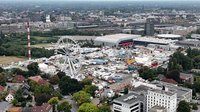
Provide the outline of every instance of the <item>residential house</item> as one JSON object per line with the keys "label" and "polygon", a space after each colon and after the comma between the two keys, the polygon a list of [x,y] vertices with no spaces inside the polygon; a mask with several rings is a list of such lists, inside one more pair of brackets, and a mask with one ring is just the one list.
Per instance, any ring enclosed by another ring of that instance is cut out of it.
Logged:
{"label": "residential house", "polygon": [[6,96],[5,100],[10,103],[14,100],[14,95],[10,93]]}
{"label": "residential house", "polygon": [[194,82],[194,78],[193,74],[184,73],[180,73],[180,78],[183,82],[191,84],[195,83]]}
{"label": "residential house", "polygon": [[0,93],[4,91],[5,89],[6,88],[0,85]]}
{"label": "residential house", "polygon": [[14,82],[19,83],[23,83],[25,81],[25,77],[21,75],[16,75],[14,78]]}
{"label": "residential house", "polygon": [[38,75],[36,76],[29,77],[29,79],[36,82],[41,85],[48,85],[50,83],[48,81],[43,79],[41,76]]}
{"label": "residential house", "polygon": [[11,107],[11,103],[10,105],[9,103],[5,101],[1,101],[0,104],[0,112],[6,112],[7,109]]}
{"label": "residential house", "polygon": [[12,107],[8,109],[7,112],[22,112],[22,108],[20,107]]}
{"label": "residential house", "polygon": [[32,107],[32,111],[30,112],[53,112],[53,106],[47,103],[44,103],[40,106],[34,106]]}

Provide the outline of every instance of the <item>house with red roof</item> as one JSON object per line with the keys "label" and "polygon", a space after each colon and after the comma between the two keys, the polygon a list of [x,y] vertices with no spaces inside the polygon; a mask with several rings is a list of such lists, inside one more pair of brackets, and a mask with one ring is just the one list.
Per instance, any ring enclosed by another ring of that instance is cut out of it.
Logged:
{"label": "house with red roof", "polygon": [[25,81],[25,77],[21,75],[16,75],[14,78],[14,82],[19,83],[23,83]]}
{"label": "house with red roof", "polygon": [[3,92],[5,89],[6,88],[0,85],[0,92]]}
{"label": "house with red roof", "polygon": [[33,110],[30,112],[53,112],[53,106],[47,103],[44,103],[40,106],[33,106],[31,110]]}
{"label": "house with red roof", "polygon": [[178,84],[175,80],[167,78],[162,79],[163,82],[165,82],[173,84]]}
{"label": "house with red roof", "polygon": [[180,78],[183,82],[191,84],[194,84],[194,78],[193,74],[187,73],[180,73]]}
{"label": "house with red roof", "polygon": [[39,84],[44,85],[48,85],[50,83],[48,81],[43,79],[41,76],[37,75],[38,76],[34,76],[27,78],[38,83]]}

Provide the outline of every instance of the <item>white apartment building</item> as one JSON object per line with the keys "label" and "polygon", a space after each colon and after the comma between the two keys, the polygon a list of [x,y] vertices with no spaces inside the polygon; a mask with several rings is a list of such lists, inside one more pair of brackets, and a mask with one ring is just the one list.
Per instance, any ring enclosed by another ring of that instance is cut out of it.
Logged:
{"label": "white apartment building", "polygon": [[166,89],[161,90],[155,89],[151,89],[153,90],[148,90],[147,93],[147,112],[153,107],[156,106],[160,106],[166,108],[167,112],[176,112],[177,104],[177,94],[175,92],[171,92]]}

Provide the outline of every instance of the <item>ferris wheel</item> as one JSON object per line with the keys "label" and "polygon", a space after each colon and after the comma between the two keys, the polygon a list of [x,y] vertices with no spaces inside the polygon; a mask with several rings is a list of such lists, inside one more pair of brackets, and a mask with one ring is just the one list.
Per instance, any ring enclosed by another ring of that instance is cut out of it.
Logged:
{"label": "ferris wheel", "polygon": [[57,65],[60,70],[66,73],[66,75],[67,75],[73,78],[77,78],[79,74],[79,72],[81,69],[81,58],[82,60],[81,54],[79,50],[80,50],[80,46],[72,39],[69,37],[61,37],[57,42],[55,48],[55,53],[56,55],[60,55],[61,56],[57,59],[55,64]]}

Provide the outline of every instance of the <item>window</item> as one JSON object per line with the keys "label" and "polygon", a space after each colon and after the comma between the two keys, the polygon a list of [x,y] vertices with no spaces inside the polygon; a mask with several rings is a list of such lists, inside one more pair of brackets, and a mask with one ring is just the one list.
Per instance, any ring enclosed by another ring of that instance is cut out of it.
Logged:
{"label": "window", "polygon": [[122,111],[114,110],[114,112],[120,112]]}
{"label": "window", "polygon": [[138,109],[140,108],[138,107],[135,108],[130,111],[133,112]]}
{"label": "window", "polygon": [[115,102],[113,104],[122,106],[122,104]]}
{"label": "window", "polygon": [[139,103],[137,103],[133,105],[129,108],[132,108],[139,105]]}

